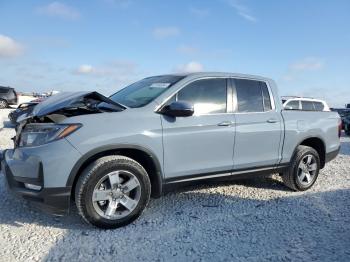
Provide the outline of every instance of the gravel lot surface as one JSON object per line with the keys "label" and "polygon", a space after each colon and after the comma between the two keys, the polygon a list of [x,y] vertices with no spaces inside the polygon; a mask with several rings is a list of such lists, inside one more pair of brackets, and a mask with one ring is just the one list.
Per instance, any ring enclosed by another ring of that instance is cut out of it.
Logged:
{"label": "gravel lot surface", "polygon": [[[219,183],[185,188],[169,194],[159,199],[152,199],[142,217],[129,226],[115,230],[100,230],[84,224],[74,208],[69,216],[57,218],[34,209],[29,204],[10,195],[5,188],[4,176],[0,175],[0,261],[68,261],[78,259],[84,261],[262,261],[350,261],[350,139],[343,136],[341,154],[323,169],[317,182],[311,190],[301,193],[292,192],[283,186],[278,177],[273,177]],[[5,127],[0,133],[0,149],[12,147],[10,139],[14,134],[5,118]],[[6,117],[10,110],[0,110],[0,117]]]}

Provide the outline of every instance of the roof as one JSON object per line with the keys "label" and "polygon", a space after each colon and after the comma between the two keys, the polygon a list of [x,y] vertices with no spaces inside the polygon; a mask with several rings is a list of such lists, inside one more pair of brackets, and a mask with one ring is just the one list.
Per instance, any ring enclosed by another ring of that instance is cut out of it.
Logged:
{"label": "roof", "polygon": [[250,78],[258,80],[267,81],[271,80],[271,79],[264,77],[256,75],[244,74],[239,73],[219,72],[195,72],[193,73],[182,73],[164,74],[165,75],[172,75],[176,76],[193,77],[227,77],[246,78]]}

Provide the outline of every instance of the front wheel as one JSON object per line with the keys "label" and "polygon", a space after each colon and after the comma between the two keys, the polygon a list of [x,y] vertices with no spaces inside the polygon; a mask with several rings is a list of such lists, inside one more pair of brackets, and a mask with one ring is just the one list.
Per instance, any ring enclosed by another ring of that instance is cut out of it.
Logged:
{"label": "front wheel", "polygon": [[148,175],[144,168],[137,162],[130,158],[122,156],[115,155],[103,157],[95,161],[86,168],[79,179],[76,186],[75,195],[76,204],[80,215],[89,223],[98,227],[108,229],[120,227],[129,224],[139,217],[149,202],[151,189],[150,182]]}
{"label": "front wheel", "polygon": [[4,109],[8,107],[8,104],[6,100],[0,99],[0,109]]}
{"label": "front wheel", "polygon": [[291,162],[290,167],[287,171],[282,174],[282,179],[285,185],[295,191],[304,191],[312,187],[316,180],[318,176],[320,168],[320,160],[318,152],[312,148],[307,146],[298,146],[294,156]]}

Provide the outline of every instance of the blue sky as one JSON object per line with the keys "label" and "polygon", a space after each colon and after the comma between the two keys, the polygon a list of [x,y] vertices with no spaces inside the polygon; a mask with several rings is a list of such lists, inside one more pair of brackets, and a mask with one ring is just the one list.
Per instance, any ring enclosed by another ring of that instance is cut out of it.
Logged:
{"label": "blue sky", "polygon": [[63,91],[96,90],[109,95],[129,83],[146,76],[165,73],[196,71],[225,71],[263,75],[274,79],[279,86],[281,95],[303,95],[326,99],[331,106],[343,106],[346,102],[350,103],[350,1],[307,0],[303,1],[255,0],[168,1],[106,0],[45,1],[40,0],[0,0],[0,85],[10,85],[21,91],[38,91],[59,90]]}

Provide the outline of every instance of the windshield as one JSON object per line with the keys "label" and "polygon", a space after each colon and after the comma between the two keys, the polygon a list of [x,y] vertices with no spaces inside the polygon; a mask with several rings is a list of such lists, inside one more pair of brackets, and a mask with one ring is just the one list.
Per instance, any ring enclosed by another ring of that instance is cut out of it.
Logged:
{"label": "windshield", "polygon": [[146,105],[152,101],[174,84],[184,78],[184,76],[166,75],[157,76],[146,78],[130,85],[124,88],[111,96],[110,95],[110,99],[125,106],[133,108],[141,107]]}

